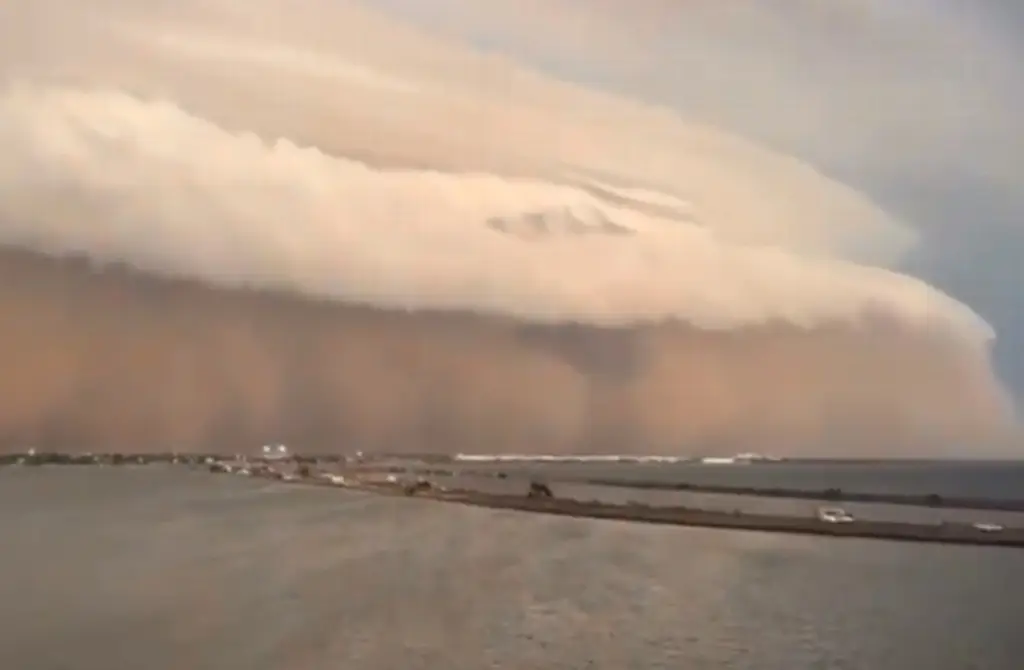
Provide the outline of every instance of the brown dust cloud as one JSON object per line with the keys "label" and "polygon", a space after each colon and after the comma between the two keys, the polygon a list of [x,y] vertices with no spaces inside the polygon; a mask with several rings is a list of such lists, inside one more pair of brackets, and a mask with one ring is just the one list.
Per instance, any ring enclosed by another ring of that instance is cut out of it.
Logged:
{"label": "brown dust cloud", "polygon": [[307,12],[292,13],[280,0],[260,0],[242,12],[217,2],[99,2],[88,11],[66,0],[13,1],[0,12],[0,449],[245,450],[273,441],[312,451],[718,454],[752,450],[787,455],[962,455],[1006,447],[1017,428],[1011,405],[989,362],[994,333],[970,308],[892,267],[920,241],[912,230],[863,196],[792,157],[646,104],[560,82],[349,2],[305,1]]}

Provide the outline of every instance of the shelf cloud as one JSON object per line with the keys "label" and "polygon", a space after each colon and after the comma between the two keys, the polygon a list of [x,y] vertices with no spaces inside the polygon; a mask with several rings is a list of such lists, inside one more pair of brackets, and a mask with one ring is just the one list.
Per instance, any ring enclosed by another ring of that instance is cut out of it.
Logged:
{"label": "shelf cloud", "polygon": [[0,442],[88,448],[236,448],[288,440],[321,450],[709,453],[765,447],[779,453],[868,454],[952,453],[1005,438],[1016,423],[989,362],[993,330],[966,306],[917,279],[887,269],[918,242],[913,231],[859,193],[803,163],[719,128],[684,121],[670,111],[559,81],[349,2],[257,0],[238,10],[223,2],[101,0],[86,9],[67,0],[16,0],[0,10],[0,306],[4,405],[0,410]]}

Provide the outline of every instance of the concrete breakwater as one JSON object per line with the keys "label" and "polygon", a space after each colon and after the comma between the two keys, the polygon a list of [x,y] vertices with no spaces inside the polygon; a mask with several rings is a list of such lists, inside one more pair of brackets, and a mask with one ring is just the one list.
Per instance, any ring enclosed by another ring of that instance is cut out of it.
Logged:
{"label": "concrete breakwater", "polygon": [[547,484],[536,479],[523,481],[521,495],[487,492],[449,482],[446,486],[438,482],[439,477],[457,477],[459,473],[429,468],[376,468],[365,464],[362,459],[335,457],[289,456],[285,458],[231,457],[203,454],[43,454],[31,452],[0,457],[0,466],[132,466],[161,464],[298,484],[351,488],[380,494],[418,497],[432,501],[555,515],[657,524],[820,535],[834,537],[852,537],[921,542],[1017,547],[1024,547],[1024,527],[944,522],[931,524],[855,519],[847,523],[833,523],[815,516],[798,516],[715,510],[676,506],[652,506],[639,503],[619,504],[554,496]]}
{"label": "concrete breakwater", "polygon": [[[921,508],[1014,512],[1024,512],[1024,498],[1016,499],[941,495],[937,493],[909,494],[854,491],[835,487],[818,489],[783,487],[742,486],[672,481],[662,481],[584,476],[559,472],[545,475],[544,479],[566,483],[649,491],[680,492],[817,501],[832,503],[840,502],[881,504]],[[392,463],[380,465],[372,464],[361,466],[362,471],[385,473],[406,473],[413,471],[427,477],[460,478],[468,477],[529,480],[533,475],[530,471],[515,470],[467,468],[455,469],[426,464],[411,466]],[[769,464],[761,467],[773,467]]]}

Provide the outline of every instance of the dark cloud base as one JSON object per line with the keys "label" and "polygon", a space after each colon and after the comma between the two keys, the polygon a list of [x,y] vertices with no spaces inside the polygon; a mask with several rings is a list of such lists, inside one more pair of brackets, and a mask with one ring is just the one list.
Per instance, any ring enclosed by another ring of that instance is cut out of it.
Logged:
{"label": "dark cloud base", "polygon": [[77,450],[251,449],[270,440],[318,451],[676,453],[706,454],[751,449],[787,454],[905,455],[964,450],[1002,431],[1007,421],[999,388],[988,372],[987,352],[966,355],[962,346],[878,318],[855,326],[840,324],[810,329],[782,323],[729,331],[705,331],[672,322],[610,329],[577,324],[541,325],[469,313],[399,312],[258,291],[214,289],[192,281],[157,279],[120,266],[99,266],[82,259],[54,259],[7,248],[0,257],[0,449],[39,448]]}

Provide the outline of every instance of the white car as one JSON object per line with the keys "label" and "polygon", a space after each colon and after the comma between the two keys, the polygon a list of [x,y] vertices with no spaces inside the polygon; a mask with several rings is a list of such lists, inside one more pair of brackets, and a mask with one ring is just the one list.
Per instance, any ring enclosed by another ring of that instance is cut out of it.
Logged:
{"label": "white car", "polygon": [[275,445],[264,445],[262,449],[262,454],[265,459],[283,459],[288,457],[288,450],[286,446],[282,444],[277,444]]}
{"label": "white car", "polygon": [[850,523],[854,521],[854,517],[841,508],[819,508],[817,515],[820,521],[831,523]]}
{"label": "white car", "polygon": [[992,523],[979,522],[971,524],[974,528],[983,532],[1000,532],[1005,528],[1001,525]]}

